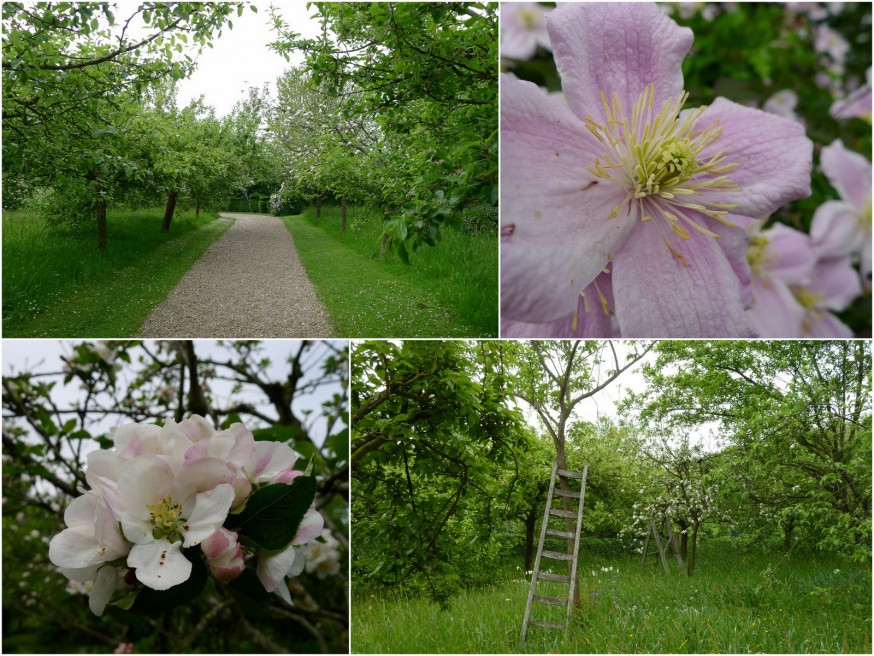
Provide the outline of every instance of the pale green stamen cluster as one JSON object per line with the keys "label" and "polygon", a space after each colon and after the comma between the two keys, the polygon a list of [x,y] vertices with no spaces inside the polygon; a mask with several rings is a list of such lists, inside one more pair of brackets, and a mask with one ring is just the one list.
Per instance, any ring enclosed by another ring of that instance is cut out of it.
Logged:
{"label": "pale green stamen cluster", "polygon": [[147,506],[150,511],[150,516],[153,527],[153,537],[156,539],[169,538],[171,542],[180,539],[178,528],[180,523],[182,508],[181,504],[174,504],[171,495],[161,501]]}
{"label": "pale green stamen cluster", "polygon": [[797,302],[804,308],[806,315],[803,324],[803,331],[809,334],[809,328],[811,323],[819,320],[824,316],[824,312],[820,307],[821,301],[825,296],[825,292],[816,292],[805,287],[793,287],[792,292]]}
{"label": "pale green stamen cluster", "polygon": [[753,275],[763,278],[767,270],[776,259],[775,254],[770,251],[770,242],[767,236],[758,234],[750,237],[747,253],[747,259]]}
{"label": "pale green stamen cluster", "polygon": [[716,122],[701,130],[695,125],[706,107],[694,109],[681,119],[678,115],[688,97],[685,91],[677,100],[665,102],[656,115],[654,106],[655,86],[649,84],[640,95],[632,108],[631,117],[626,116],[619,98],[615,93],[610,103],[602,90],[601,98],[607,120],[603,126],[589,116],[584,117],[586,128],[605,146],[605,151],[588,170],[600,179],[620,186],[627,194],[613,209],[608,218],[615,218],[624,204],[638,203],[642,222],[655,216],[661,220],[657,224],[670,251],[686,265],[684,257],[674,249],[661,223],[666,223],[673,234],[686,241],[690,238],[689,227],[714,238],[721,237],[694,220],[688,211],[693,210],[712,218],[729,227],[737,227],[723,217],[737,204],[716,203],[708,201],[694,202],[706,192],[740,192],[740,188],[726,175],[738,166],[727,161],[727,149],[703,156],[703,151],[722,137],[722,128]]}

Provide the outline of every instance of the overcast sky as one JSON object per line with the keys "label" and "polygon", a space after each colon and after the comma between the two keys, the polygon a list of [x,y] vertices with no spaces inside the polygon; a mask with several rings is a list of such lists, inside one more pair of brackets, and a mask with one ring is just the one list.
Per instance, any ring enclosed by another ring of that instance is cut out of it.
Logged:
{"label": "overcast sky", "polygon": [[[298,53],[294,53],[289,62],[268,48],[267,44],[277,39],[270,20],[269,2],[255,2],[259,12],[254,13],[248,7],[241,17],[232,17],[233,29],[224,29],[221,37],[214,40],[212,49],[206,48],[197,60],[197,70],[188,78],[178,83],[178,104],[182,108],[193,99],[203,95],[207,103],[215,108],[218,116],[227,115],[237,101],[243,99],[249,87],[259,87],[268,82],[275,91],[275,81],[290,65],[302,63],[303,57]],[[319,34],[319,23],[310,17],[316,9],[306,9],[306,1],[275,2],[291,29],[305,37],[313,37]]]}

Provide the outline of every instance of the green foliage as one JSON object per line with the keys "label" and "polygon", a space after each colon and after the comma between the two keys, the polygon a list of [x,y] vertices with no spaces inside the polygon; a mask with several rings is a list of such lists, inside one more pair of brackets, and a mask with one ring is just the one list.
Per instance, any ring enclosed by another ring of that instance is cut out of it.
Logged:
{"label": "green foliage", "polygon": [[340,231],[339,208],[323,206],[321,219],[316,219],[311,208],[302,217],[284,218],[285,222],[295,241],[302,262],[322,301],[326,305],[339,334],[351,337],[373,335],[423,337],[497,336],[498,254],[495,233],[465,235],[450,229],[443,236],[440,248],[421,251],[413,256],[413,267],[406,266],[396,257],[379,258],[381,228],[373,211],[352,207],[348,210],[350,228],[345,234]]}
{"label": "green foliage", "polygon": [[297,476],[290,485],[278,484],[267,485],[252,492],[242,512],[229,515],[224,527],[236,532],[244,539],[261,548],[273,551],[281,550],[289,544],[297,531],[303,517],[313,502],[316,491],[315,477],[307,476]]}
{"label": "green foliage", "polygon": [[[107,335],[132,335],[138,330],[153,307],[161,302],[193,263],[232,223],[211,213],[202,213],[199,219],[190,212],[177,217],[172,234],[160,233],[162,209],[136,211],[108,211],[108,231],[113,244],[103,256],[95,258],[93,237],[82,229],[64,226],[52,227],[31,212],[3,212],[3,331],[6,336],[56,336],[74,334]],[[106,311],[107,306],[115,309],[111,314]]]}

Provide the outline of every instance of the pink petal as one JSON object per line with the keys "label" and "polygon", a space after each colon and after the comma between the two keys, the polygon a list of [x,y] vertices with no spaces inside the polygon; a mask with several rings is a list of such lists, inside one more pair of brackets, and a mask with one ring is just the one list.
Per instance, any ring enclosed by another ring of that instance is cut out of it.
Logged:
{"label": "pink petal", "polygon": [[197,415],[193,415],[178,424],[178,429],[189,438],[192,442],[196,442],[210,438],[215,433],[215,429],[211,423],[201,416]]}
{"label": "pink petal", "polygon": [[818,261],[814,271],[813,282],[810,286],[811,291],[822,294],[821,300],[817,303],[817,307],[835,311],[841,311],[845,309],[858,297],[863,293],[858,275],[846,258],[836,258]]}
{"label": "pink petal", "polygon": [[802,325],[806,314],[804,308],[799,304],[786,284],[780,280],[776,279],[765,281],[755,277],[752,284],[753,292],[753,303],[748,313],[754,328],[759,337],[768,338],[793,338],[800,337],[802,333]]}
{"label": "pink petal", "polygon": [[690,239],[674,246],[686,258],[687,267],[669,251],[653,220],[640,224],[613,260],[613,288],[620,331],[623,337],[753,337],[749,320],[745,317],[740,284],[723,252],[715,239],[690,230]]}
{"label": "pink petal", "polygon": [[809,320],[806,326],[805,336],[816,338],[852,338],[854,335],[852,330],[832,313],[828,312],[823,312],[818,314],[815,318]]}
{"label": "pink petal", "polygon": [[841,198],[846,201],[856,209],[858,213],[870,210],[872,187],[872,170],[871,163],[862,155],[845,148],[841,140],[836,140],[822,149],[820,162],[822,170],[828,178],[830,183],[838,192]]}
{"label": "pink petal", "polygon": [[[552,322],[542,323],[534,323],[518,322],[502,317],[501,336],[505,338],[583,338],[618,337],[618,326],[615,321],[614,304],[612,292],[612,285],[609,274],[602,273],[585,289],[586,297],[580,295],[578,299],[576,323],[573,314]],[[603,312],[598,290],[603,294],[608,306],[608,313]],[[597,289],[594,282],[598,283]]]}
{"label": "pink petal", "polygon": [[190,576],[193,564],[181,553],[181,542],[177,541],[171,544],[168,540],[164,539],[144,544],[137,544],[132,548],[127,560],[128,566],[136,569],[136,578],[146,586],[155,590],[166,590],[187,580]]}
{"label": "pink petal", "polygon": [[292,544],[299,545],[313,540],[320,536],[324,527],[324,517],[314,508],[310,508],[304,516],[298,529],[292,541]]}
{"label": "pink petal", "polygon": [[847,119],[855,117],[859,117],[864,118],[870,122],[872,111],[872,89],[870,81],[854,91],[844,99],[835,101],[829,111],[830,115],[834,118],[839,119]]}
{"label": "pink petal", "polygon": [[190,511],[190,507],[194,502],[195,496],[203,492],[211,490],[222,484],[230,484],[235,480],[237,473],[233,466],[217,458],[206,457],[185,464],[179,472],[176,478],[176,484],[173,493],[174,500],[182,504],[183,510]]}
{"label": "pink petal", "polygon": [[816,209],[812,221],[810,235],[814,247],[818,256],[824,258],[832,258],[845,257],[860,250],[864,239],[857,211],[849,204],[843,201],[830,200],[825,202]]}
{"label": "pink petal", "polygon": [[732,213],[759,219],[765,218],[787,202],[810,195],[810,176],[812,165],[812,142],[807,138],[803,127],[796,122],[752,108],[742,106],[724,98],[718,98],[700,116],[696,125],[704,129],[717,120],[723,131],[722,136],[703,150],[700,159],[710,156],[727,149],[727,162],[737,163],[738,167],[726,175],[741,188],[742,192],[708,192],[704,194],[705,201],[738,204]]}
{"label": "pink petal", "polygon": [[281,472],[293,466],[297,459],[297,455],[287,444],[269,441],[256,442],[255,449],[245,465],[244,469],[254,482],[267,482]]}
{"label": "pink petal", "polygon": [[752,302],[752,275],[747,255],[750,235],[759,222],[747,217],[730,214],[724,218],[736,225],[735,229],[728,227],[706,216],[701,216],[701,221],[704,227],[722,237],[715,242],[721,249],[736,276],[741,287],[741,297],[744,307],[748,308]]}
{"label": "pink petal", "polygon": [[655,4],[633,3],[602,4],[598,3],[560,4],[546,19],[556,64],[562,79],[562,88],[574,113],[580,117],[590,114],[594,117],[603,114],[600,93],[604,91],[609,101],[616,92],[627,113],[647,85],[655,84],[655,104],[658,108],[667,100],[679,96],[683,86],[682,63],[693,42],[691,29],[679,26],[662,12]]}
{"label": "pink petal", "polygon": [[797,285],[808,285],[811,279],[816,259],[809,236],[782,223],[775,223],[772,227],[762,233],[769,239],[769,254],[776,258],[769,267],[769,272],[772,277],[776,277],[788,284]]}

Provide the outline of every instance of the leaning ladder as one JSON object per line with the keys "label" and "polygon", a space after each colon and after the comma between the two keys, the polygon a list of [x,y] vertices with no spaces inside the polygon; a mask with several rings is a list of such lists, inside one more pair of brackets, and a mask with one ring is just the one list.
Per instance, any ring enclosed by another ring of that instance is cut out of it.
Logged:
{"label": "leaning ladder", "polygon": [[[570,621],[576,584],[580,536],[584,504],[587,467],[586,463],[582,472],[573,472],[559,469],[557,461],[553,468],[538,548],[522,626],[522,639],[524,643],[529,625],[534,624],[545,628],[564,629]],[[532,605],[534,601],[551,605],[566,607],[566,622],[562,623],[531,618]],[[538,580],[569,583],[568,597],[564,599],[536,594]],[[570,576],[564,576],[540,571],[541,557],[557,560],[570,561]],[[562,538],[573,542],[572,554],[545,550],[544,545],[547,536]],[[575,531],[571,532],[549,528],[549,519],[553,516],[576,519]],[[578,500],[579,504],[577,512],[551,508],[555,494],[561,497],[568,497]],[[556,487],[557,477],[581,480],[580,492],[566,491]]]}

